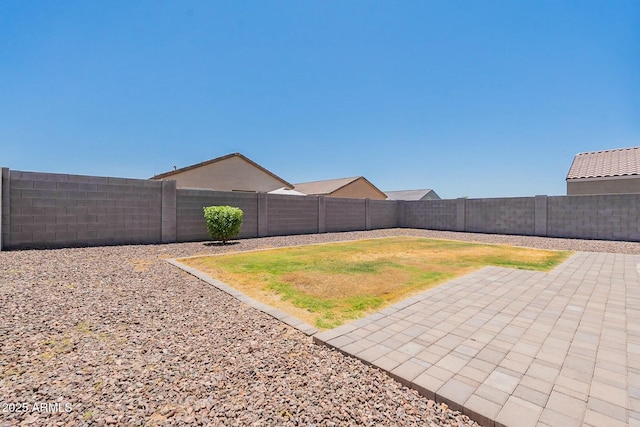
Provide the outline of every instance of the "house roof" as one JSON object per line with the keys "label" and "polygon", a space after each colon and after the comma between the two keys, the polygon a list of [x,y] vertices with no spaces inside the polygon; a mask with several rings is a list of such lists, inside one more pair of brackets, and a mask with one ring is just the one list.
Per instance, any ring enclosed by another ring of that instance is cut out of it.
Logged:
{"label": "house roof", "polygon": [[331,194],[344,187],[358,180],[362,180],[371,186],[376,191],[386,198],[385,194],[363,176],[358,176],[354,177],[351,177],[309,182],[294,184],[294,190],[310,195],[324,195]]}
{"label": "house roof", "polygon": [[440,197],[431,189],[418,189],[414,190],[387,191],[384,191],[389,200],[421,200],[430,193],[432,193],[439,199]]}
{"label": "house roof", "polygon": [[640,175],[640,147],[631,147],[629,148],[580,153],[575,156],[567,176],[567,180],[571,179],[588,178],[613,177],[622,176]]}
{"label": "house roof", "polygon": [[303,193],[290,188],[284,187],[282,187],[268,192],[269,194],[290,195],[301,196],[305,196],[307,195]]}
{"label": "house roof", "polygon": [[153,176],[151,179],[164,179],[176,174],[208,165],[235,157],[238,157],[283,183],[286,187],[293,188],[293,185],[273,173],[250,159],[240,153],[232,153],[227,155],[219,157],[196,164]]}
{"label": "house roof", "polygon": [[333,193],[335,191],[363,177],[358,176],[354,177],[342,178],[318,181],[314,181],[302,183],[294,184],[294,189],[303,193],[308,194],[320,195]]}

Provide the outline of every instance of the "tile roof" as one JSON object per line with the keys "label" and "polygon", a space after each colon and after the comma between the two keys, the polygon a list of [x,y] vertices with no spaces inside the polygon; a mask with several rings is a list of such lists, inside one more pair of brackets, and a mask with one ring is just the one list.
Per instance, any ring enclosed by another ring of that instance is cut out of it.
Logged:
{"label": "tile roof", "polygon": [[185,167],[156,175],[150,178],[151,180],[163,179],[179,173],[197,168],[221,161],[231,158],[236,157],[240,158],[269,175],[275,179],[283,183],[286,187],[293,188],[293,185],[273,173],[250,159],[240,153],[232,153],[230,154],[212,159],[199,163]]}
{"label": "tile roof", "polygon": [[415,190],[411,190],[389,191],[384,191],[389,200],[421,200],[430,193],[434,193],[432,195],[434,199],[441,199],[432,189],[419,189]]}
{"label": "tile roof", "polygon": [[294,190],[307,194],[320,195],[329,194],[361,178],[361,175],[356,177],[351,177],[309,182],[294,184]]}
{"label": "tile roof", "polygon": [[577,154],[574,159],[566,179],[610,177],[636,175],[640,175],[640,147],[627,148],[581,153]]}

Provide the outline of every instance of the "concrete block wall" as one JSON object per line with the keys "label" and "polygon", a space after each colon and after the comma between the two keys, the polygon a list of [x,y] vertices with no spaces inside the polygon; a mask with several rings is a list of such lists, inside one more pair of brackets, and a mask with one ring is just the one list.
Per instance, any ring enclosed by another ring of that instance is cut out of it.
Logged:
{"label": "concrete block wall", "polygon": [[547,228],[547,236],[556,237],[635,241],[640,241],[640,194],[613,194],[607,195],[554,196],[548,197]]}
{"label": "concrete block wall", "polygon": [[204,218],[203,206],[227,205],[243,209],[243,223],[239,237],[244,238],[258,237],[258,194],[241,192],[223,192],[204,189],[177,189],[177,198],[176,202],[177,212],[176,241],[181,242],[210,240]]}
{"label": "concrete block wall", "polygon": [[300,197],[260,193],[224,192],[201,189],[177,189],[175,181],[156,181],[15,171],[2,167],[0,177],[0,249],[179,242],[209,240],[202,208],[213,205],[229,205],[241,208],[245,214],[240,238],[296,234],[349,231],[397,227],[612,240],[640,241],[640,194],[584,195],[570,196],[412,201],[385,201],[312,196]]}
{"label": "concrete block wall", "polygon": [[465,222],[465,231],[486,233],[507,234],[533,235],[535,231],[535,200],[531,197],[522,197],[518,198],[465,199],[463,199],[465,204],[464,208]]}
{"label": "concrete block wall", "polygon": [[318,220],[319,216],[319,198],[311,196],[307,197],[282,195],[278,195],[273,194],[267,196],[267,235],[279,235],[306,234],[317,233],[319,229],[319,224]]}
{"label": "concrete block wall", "polygon": [[8,168],[1,168],[0,171],[0,251],[4,248],[9,248],[8,244],[10,236],[10,199],[9,176],[10,172]]}
{"label": "concrete block wall", "polygon": [[176,233],[177,225],[177,194],[176,181],[162,181],[161,213],[162,223],[161,238],[163,243],[167,243],[176,242],[177,237]]}
{"label": "concrete block wall", "polygon": [[439,230],[455,230],[457,217],[456,206],[457,201],[455,200],[438,200],[410,201],[404,202],[405,206],[405,213],[404,226],[411,228],[421,228]]}
{"label": "concrete block wall", "polygon": [[534,228],[534,235],[539,236],[547,236],[548,222],[548,196],[540,195],[534,198],[535,209]]}
{"label": "concrete block wall", "polygon": [[57,247],[151,243],[160,241],[162,230],[161,203],[162,193],[162,182],[105,177],[99,177],[14,171],[8,171],[6,179],[3,172],[3,189],[9,191],[9,198],[4,197],[3,212],[3,248],[10,249],[41,247]]}
{"label": "concrete block wall", "polygon": [[347,231],[366,230],[366,201],[363,199],[353,199],[343,198],[325,197],[325,216],[326,232],[332,232]]}
{"label": "concrete block wall", "polygon": [[426,201],[401,201],[402,209],[402,218],[399,219],[399,226],[410,228],[420,228],[427,224],[428,221],[427,212],[428,205]]}
{"label": "concrete block wall", "polygon": [[377,200],[370,200],[370,215],[371,221],[369,229],[384,229],[397,227],[398,215],[398,205],[395,201]]}
{"label": "concrete block wall", "polygon": [[204,189],[176,189],[176,182],[14,171],[4,168],[0,172],[0,249],[9,249],[179,242],[209,240],[203,214],[203,206],[228,205],[241,208],[245,214],[239,238],[395,227],[398,221],[398,202],[332,198],[320,196],[299,197],[261,193],[223,192]]}

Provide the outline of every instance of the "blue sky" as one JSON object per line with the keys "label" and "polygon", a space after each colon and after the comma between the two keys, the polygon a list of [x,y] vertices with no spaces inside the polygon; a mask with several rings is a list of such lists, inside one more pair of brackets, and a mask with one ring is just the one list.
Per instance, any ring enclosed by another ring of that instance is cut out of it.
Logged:
{"label": "blue sky", "polygon": [[636,1],[204,1],[34,1],[4,0],[0,5],[0,166],[21,170],[142,178],[239,151],[291,183],[363,175],[382,190],[433,188],[444,198],[549,195],[565,194],[565,178],[575,153],[640,145],[640,2]]}

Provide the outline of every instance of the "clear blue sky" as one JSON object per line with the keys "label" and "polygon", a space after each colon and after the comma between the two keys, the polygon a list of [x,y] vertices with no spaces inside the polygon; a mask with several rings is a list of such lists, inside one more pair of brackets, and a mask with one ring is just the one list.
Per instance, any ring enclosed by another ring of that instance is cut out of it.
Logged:
{"label": "clear blue sky", "polygon": [[291,183],[363,175],[382,190],[433,188],[444,198],[549,195],[565,194],[565,178],[575,153],[640,145],[640,1],[352,1],[35,1],[5,0],[0,3],[0,166],[21,170],[142,178],[239,151]]}

